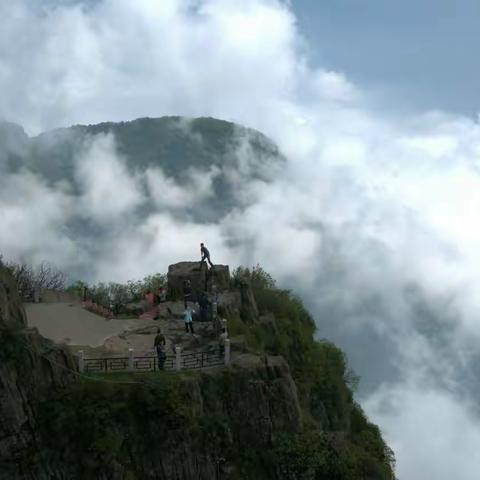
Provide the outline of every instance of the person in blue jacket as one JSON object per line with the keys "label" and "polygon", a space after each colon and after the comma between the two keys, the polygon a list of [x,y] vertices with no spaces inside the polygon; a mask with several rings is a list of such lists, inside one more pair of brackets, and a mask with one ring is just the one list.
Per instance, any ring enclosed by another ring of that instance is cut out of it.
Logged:
{"label": "person in blue jacket", "polygon": [[193,316],[194,310],[189,307],[187,307],[184,312],[184,315],[185,329],[188,334],[189,330],[192,334],[194,334],[193,321],[192,314]]}

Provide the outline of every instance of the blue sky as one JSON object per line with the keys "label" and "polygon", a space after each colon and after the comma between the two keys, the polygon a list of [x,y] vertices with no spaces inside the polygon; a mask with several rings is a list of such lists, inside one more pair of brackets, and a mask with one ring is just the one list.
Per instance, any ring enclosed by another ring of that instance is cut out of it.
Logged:
{"label": "blue sky", "polygon": [[480,2],[476,0],[403,0],[399,1],[379,0],[292,0],[292,5],[298,19],[300,30],[309,42],[309,54],[312,62],[346,73],[349,79],[366,88],[384,92],[383,102],[391,103],[397,108],[425,110],[440,109],[476,117],[480,107],[480,68],[477,51],[480,43]]}

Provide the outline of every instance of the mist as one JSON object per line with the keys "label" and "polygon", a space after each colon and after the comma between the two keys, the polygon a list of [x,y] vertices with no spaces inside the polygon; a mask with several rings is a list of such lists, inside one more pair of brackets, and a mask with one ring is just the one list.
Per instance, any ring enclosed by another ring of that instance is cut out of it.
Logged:
{"label": "mist", "polygon": [[[211,183],[220,171],[188,171],[182,184],[159,168],[132,172],[117,148],[114,136],[94,136],[73,160],[73,180],[53,182],[27,164],[0,167],[0,250],[6,257],[34,262],[48,260],[72,275],[91,281],[123,281],[166,269],[172,262],[197,259],[199,241],[207,243],[214,263],[261,265],[285,287],[301,295],[317,322],[318,336],[333,340],[346,351],[351,365],[361,378],[358,397],[374,422],[378,423],[397,456],[397,473],[400,480],[431,478],[449,480],[460,471],[463,480],[477,479],[480,425],[476,403],[479,381],[476,347],[479,339],[480,269],[478,214],[480,207],[480,126],[476,120],[435,110],[411,116],[378,107],[378,100],[349,81],[348,73],[316,69],[309,63],[308,48],[288,3],[271,0],[138,1],[106,0],[95,2],[0,2],[0,15],[5,27],[0,30],[0,117],[22,125],[31,136],[56,127],[168,115],[210,116],[233,121],[265,133],[277,144],[287,161],[277,168],[267,164],[263,177],[250,182],[251,154],[241,141],[234,153],[238,161],[227,173],[238,203],[209,221],[188,213],[193,204],[211,196]],[[0,146],[23,154],[21,135]],[[95,226],[99,240],[82,235],[82,221]],[[155,207],[146,214],[139,214],[147,204]]]}

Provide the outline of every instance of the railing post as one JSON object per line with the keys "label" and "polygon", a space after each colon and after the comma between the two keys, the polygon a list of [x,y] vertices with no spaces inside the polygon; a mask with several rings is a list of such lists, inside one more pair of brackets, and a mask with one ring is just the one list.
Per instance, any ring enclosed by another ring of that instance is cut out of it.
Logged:
{"label": "railing post", "polygon": [[128,371],[132,372],[134,369],[134,352],[133,348],[129,348],[128,353]]}
{"label": "railing post", "polygon": [[225,365],[228,365],[230,362],[230,339],[227,338],[225,341]]}
{"label": "railing post", "polygon": [[182,348],[178,346],[176,348],[176,361],[175,370],[180,371],[181,369],[181,352]]}
{"label": "railing post", "polygon": [[82,373],[84,372],[84,352],[85,351],[82,350],[78,351],[78,364],[79,372]]}

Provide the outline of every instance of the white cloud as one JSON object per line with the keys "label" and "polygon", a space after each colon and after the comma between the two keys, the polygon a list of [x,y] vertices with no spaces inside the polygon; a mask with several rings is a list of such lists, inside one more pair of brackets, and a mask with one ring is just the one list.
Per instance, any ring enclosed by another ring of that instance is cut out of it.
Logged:
{"label": "white cloud", "polygon": [[59,184],[56,189],[49,189],[42,180],[27,172],[21,173],[0,177],[0,222],[2,226],[0,230],[0,244],[4,253],[12,259],[31,260],[35,262],[40,262],[49,258],[55,258],[58,263],[68,267],[72,264],[70,258],[78,254],[75,242],[63,228],[63,222],[71,209],[71,200]]}
{"label": "white cloud", "polygon": [[[452,398],[451,389],[472,395],[474,351],[471,340],[480,336],[477,315],[480,304],[480,260],[478,242],[480,127],[477,122],[435,111],[405,119],[370,110],[367,97],[344,74],[310,67],[299,51],[302,42],[293,16],[284,3],[271,0],[138,1],[106,0],[83,7],[32,8],[34,1],[0,2],[0,90],[0,115],[20,123],[33,132],[55,126],[171,114],[215,116],[236,121],[261,130],[277,142],[289,160],[284,170],[276,170],[266,159],[261,179],[245,186],[245,178],[251,170],[249,145],[239,139],[237,168],[219,168],[229,178],[242,207],[212,225],[174,219],[173,212],[209,197],[218,170],[185,172],[185,183],[173,181],[158,168],[132,175],[116,151],[112,137],[97,138],[76,164],[83,195],[78,206],[66,187],[49,187],[36,177],[21,173],[0,180],[1,247],[12,255],[30,255],[33,259],[48,258],[65,267],[94,254],[96,269],[91,276],[104,280],[123,280],[163,269],[173,261],[196,258],[199,240],[209,245],[214,262],[255,264],[259,262],[283,283],[302,293],[319,314],[320,335],[336,337],[362,365],[365,379],[382,364],[395,363],[406,383],[390,385],[391,395],[380,389],[366,402],[370,413],[380,423],[397,452],[400,480],[431,478],[449,480],[460,471],[466,480],[476,475],[478,460],[471,448],[478,443],[480,430],[463,395]],[[112,222],[122,228],[101,248],[71,237],[64,230],[65,221],[80,211],[99,224]],[[153,200],[159,210],[150,215],[131,215],[147,200]],[[418,381],[431,378],[428,392],[421,391]],[[372,352],[378,353],[369,364],[360,362]],[[381,410],[380,405],[385,401],[398,407]],[[373,341],[358,335],[373,331]],[[424,442],[419,456],[418,437]]]}
{"label": "white cloud", "polygon": [[199,202],[213,196],[213,181],[220,173],[218,167],[212,166],[209,170],[204,172],[192,167],[185,172],[183,185],[179,185],[174,178],[167,177],[160,168],[148,168],[145,173],[146,180],[150,196],[159,208],[180,208],[191,207]]}
{"label": "white cloud", "polygon": [[114,139],[111,135],[93,137],[91,143],[76,161],[76,178],[81,188],[81,195],[78,206],[79,214],[104,224],[110,224],[120,221],[126,221],[125,217],[141,204],[144,198],[141,186],[132,174],[128,171],[126,166],[115,150]]}
{"label": "white cloud", "polygon": [[[473,415],[451,395],[413,384],[407,384],[388,389],[384,388],[380,390],[365,403],[367,413],[378,419],[383,427],[383,432],[399,459],[408,458],[408,461],[399,461],[397,475],[400,479],[455,478],[459,476],[466,480],[474,480],[478,478],[478,473],[472,466],[480,461],[478,446],[480,442],[480,426],[477,419],[473,420]],[[411,439],[415,439],[413,449]]]}
{"label": "white cloud", "polygon": [[315,93],[325,100],[330,100],[346,102],[350,102],[358,100],[359,93],[353,84],[348,81],[344,74],[331,71],[320,71],[315,74],[313,82]]}
{"label": "white cloud", "polygon": [[200,261],[200,242],[204,242],[213,251],[212,260],[216,263],[226,263],[231,257],[230,253],[224,245],[223,238],[218,226],[213,224],[197,224],[189,222],[178,222],[168,214],[154,214],[138,227],[122,232],[118,235],[114,245],[99,258],[96,273],[97,279],[107,281],[114,279],[118,281],[126,281],[133,278],[141,278],[146,275],[155,272],[167,272],[169,264],[181,261]]}

